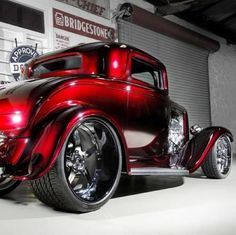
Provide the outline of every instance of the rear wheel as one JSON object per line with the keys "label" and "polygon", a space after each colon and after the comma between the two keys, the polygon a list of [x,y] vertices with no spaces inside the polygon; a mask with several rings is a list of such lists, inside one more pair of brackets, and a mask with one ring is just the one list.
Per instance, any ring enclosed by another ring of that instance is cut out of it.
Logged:
{"label": "rear wheel", "polygon": [[31,182],[35,195],[43,202],[55,208],[62,210],[81,212],[86,212],[95,210],[99,208],[108,201],[115,191],[118,184],[121,172],[121,163],[122,159],[120,142],[116,133],[109,123],[97,118],[88,118],[75,125],[69,134],[58,159],[53,168],[44,176]]}
{"label": "rear wheel", "polygon": [[221,135],[218,139],[213,147],[213,148],[206,160],[203,164],[202,167],[204,173],[207,177],[212,178],[219,179],[226,178],[230,172],[232,165],[232,153],[231,142],[228,136],[225,135]]}

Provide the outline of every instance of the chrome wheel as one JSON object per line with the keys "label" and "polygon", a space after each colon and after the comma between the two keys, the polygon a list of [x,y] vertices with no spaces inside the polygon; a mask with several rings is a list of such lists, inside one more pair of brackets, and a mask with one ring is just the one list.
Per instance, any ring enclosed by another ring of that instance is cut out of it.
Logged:
{"label": "chrome wheel", "polygon": [[117,176],[117,174],[120,168],[120,154],[117,137],[109,126],[109,125],[102,121],[97,119],[91,119],[83,122],[74,128],[71,133],[66,144],[65,153],[65,172],[69,185],[76,196],[81,199],[88,202],[97,202],[104,199],[112,189]]}
{"label": "chrome wheel", "polygon": [[220,173],[224,175],[228,173],[231,167],[232,161],[231,144],[231,143],[228,137],[226,136],[222,136],[217,140],[216,147],[216,152],[217,166],[218,168]]}
{"label": "chrome wheel", "polygon": [[220,179],[225,178],[229,175],[232,165],[232,155],[231,142],[230,138],[226,135],[223,134],[218,138],[204,163],[203,162],[202,168],[205,175],[210,178]]}
{"label": "chrome wheel", "polygon": [[113,195],[118,185],[121,173],[122,159],[122,154],[120,142],[115,130],[109,123],[99,118],[92,117],[88,117],[76,123],[68,134],[66,140],[55,164],[51,170],[44,176],[31,182],[32,187],[36,196],[43,202],[57,209],[66,211],[81,212],[87,212],[97,210],[107,202]]}

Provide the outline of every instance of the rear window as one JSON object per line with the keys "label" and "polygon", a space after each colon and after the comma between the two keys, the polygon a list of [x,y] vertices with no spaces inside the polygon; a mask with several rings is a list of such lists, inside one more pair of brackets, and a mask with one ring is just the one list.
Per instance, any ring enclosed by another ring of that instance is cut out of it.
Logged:
{"label": "rear window", "polygon": [[42,75],[45,74],[58,71],[65,70],[77,69],[81,68],[82,62],[82,58],[78,56],[70,56],[68,57],[60,58],[48,61],[45,62],[35,66],[33,69],[33,71],[32,76],[37,77]]}
{"label": "rear window", "polygon": [[136,79],[150,85],[155,87],[159,89],[163,89],[163,80],[161,71],[156,67],[153,65],[141,60],[137,58],[132,58],[132,63],[131,76]]}

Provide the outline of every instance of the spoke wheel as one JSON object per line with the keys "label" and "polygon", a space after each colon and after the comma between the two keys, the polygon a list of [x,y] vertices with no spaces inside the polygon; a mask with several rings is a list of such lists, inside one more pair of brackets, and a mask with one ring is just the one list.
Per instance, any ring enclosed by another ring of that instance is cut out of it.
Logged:
{"label": "spoke wheel", "polygon": [[[118,136],[110,124],[98,118],[87,118],[74,126],[68,136],[61,153],[55,165],[48,174],[33,182],[32,185],[37,197],[42,201],[55,208],[70,211],[76,211],[85,212],[95,210],[99,208],[108,201],[115,191],[119,181],[121,170],[121,148]],[[41,185],[45,185],[47,187],[41,187]]]}
{"label": "spoke wheel", "polygon": [[89,202],[95,202],[100,200],[106,196],[112,188],[117,176],[117,170],[119,167],[119,157],[117,145],[117,141],[115,140],[112,132],[103,122],[96,120],[89,120],[75,127],[70,135],[65,147],[65,169],[67,181],[73,192],[79,199]]}
{"label": "spoke wheel", "polygon": [[223,135],[219,137],[214,146],[208,157],[202,166],[203,171],[207,177],[212,178],[223,178],[227,177],[230,172],[232,165],[232,153],[231,142],[228,136],[224,135]]}

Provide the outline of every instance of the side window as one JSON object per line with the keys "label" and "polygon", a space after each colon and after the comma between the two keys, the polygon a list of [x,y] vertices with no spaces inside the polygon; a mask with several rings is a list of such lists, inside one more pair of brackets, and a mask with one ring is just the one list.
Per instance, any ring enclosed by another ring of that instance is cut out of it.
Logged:
{"label": "side window", "polygon": [[32,76],[36,76],[35,77],[52,72],[63,70],[77,69],[81,68],[82,60],[82,58],[78,56],[67,56],[69,57],[60,58],[52,60],[47,61],[43,63],[36,65],[33,69],[33,71]]}
{"label": "side window", "polygon": [[162,80],[161,71],[159,71],[153,66],[139,59],[133,57],[132,62],[131,75],[132,77],[150,85],[154,86],[161,89],[163,88],[162,84]]}

